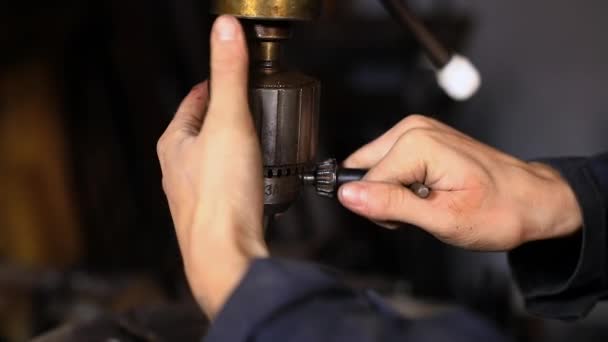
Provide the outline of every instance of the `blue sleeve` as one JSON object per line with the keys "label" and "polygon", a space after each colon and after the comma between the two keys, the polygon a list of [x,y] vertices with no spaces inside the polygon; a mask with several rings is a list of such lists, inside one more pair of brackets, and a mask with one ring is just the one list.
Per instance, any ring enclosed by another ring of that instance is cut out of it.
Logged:
{"label": "blue sleeve", "polygon": [[587,315],[594,305],[608,293],[608,209],[608,153],[591,158],[569,158],[551,159],[542,161],[558,170],[573,189],[583,214],[583,226],[580,232],[572,236],[558,239],[528,243],[513,251],[509,255],[512,271],[522,291],[528,309],[531,313],[548,318],[567,320],[579,319]]}
{"label": "blue sleeve", "polygon": [[315,265],[275,259],[260,259],[253,263],[244,278],[214,322],[205,340],[209,342],[223,341],[238,342],[250,341],[263,342],[283,341],[288,342],[344,342],[391,341],[412,342],[473,341],[506,341],[489,323],[465,311],[456,312],[433,319],[418,321],[408,321],[390,308],[376,295],[371,292],[361,293],[351,290],[339,283],[331,272]]}

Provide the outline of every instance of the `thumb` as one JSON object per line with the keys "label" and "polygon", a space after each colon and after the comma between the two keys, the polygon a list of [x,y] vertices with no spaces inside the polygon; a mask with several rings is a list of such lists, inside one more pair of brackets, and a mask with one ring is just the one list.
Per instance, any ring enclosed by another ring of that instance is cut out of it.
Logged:
{"label": "thumb", "polygon": [[211,35],[211,52],[210,65],[211,79],[210,83],[211,97],[209,110],[210,114],[216,111],[213,109],[219,109],[220,115],[224,116],[247,113],[248,95],[247,87],[248,77],[248,56],[245,37],[243,30],[239,22],[235,17],[225,15],[219,17],[214,24]]}
{"label": "thumb", "polygon": [[347,208],[355,213],[368,218],[373,221],[383,221],[409,223],[424,228],[430,228],[441,224],[437,221],[442,218],[435,213],[428,199],[421,199],[408,189],[399,184],[361,181],[357,182],[347,183],[341,187],[338,194],[340,202]]}

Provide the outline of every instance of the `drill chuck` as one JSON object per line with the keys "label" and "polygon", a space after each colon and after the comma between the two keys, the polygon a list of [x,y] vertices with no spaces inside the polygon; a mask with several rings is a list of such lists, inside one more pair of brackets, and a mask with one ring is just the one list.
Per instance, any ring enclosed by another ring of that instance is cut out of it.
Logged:
{"label": "drill chuck", "polygon": [[261,73],[253,75],[250,92],[250,101],[255,124],[261,141],[264,170],[264,179],[265,211],[269,214],[277,214],[286,210],[296,199],[301,189],[301,178],[304,173],[313,169],[316,155],[319,108],[320,84],[314,79],[298,73],[280,71],[272,74]]}

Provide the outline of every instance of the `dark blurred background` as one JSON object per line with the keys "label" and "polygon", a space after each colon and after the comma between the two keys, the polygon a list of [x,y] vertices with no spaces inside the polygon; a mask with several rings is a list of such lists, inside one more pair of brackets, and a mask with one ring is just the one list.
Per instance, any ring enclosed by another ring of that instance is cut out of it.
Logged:
{"label": "dark blurred background", "polygon": [[[62,1],[49,2],[34,0],[0,5],[0,273],[0,341],[21,341],[66,324],[97,322],[78,328],[105,336],[130,336],[124,340],[187,340],[204,332],[204,320],[190,298],[160,180],[155,145],[182,98],[194,84],[208,77],[208,33],[213,19],[208,13],[208,0]],[[608,113],[604,82],[608,79],[608,46],[605,42],[607,1],[542,0],[530,2],[467,0],[410,0],[411,5],[447,45],[468,55],[481,70],[484,83],[478,95],[466,104],[453,103],[437,88],[432,71],[411,36],[392,21],[376,0],[326,1],[323,18],[314,24],[299,24],[286,52],[290,65],[320,79],[323,84],[319,158],[334,157],[341,159],[395,124],[408,113],[430,114],[481,140],[523,158],[562,155],[586,155],[608,149]],[[526,316],[514,289],[504,255],[471,253],[446,247],[417,230],[386,231],[352,215],[335,203],[306,192],[297,204],[269,228],[270,243],[276,254],[322,262],[342,269],[353,286],[374,287],[412,318],[462,305],[480,313],[520,341],[599,341],[608,339],[607,308],[600,305],[588,319],[575,324],[545,322]]]}

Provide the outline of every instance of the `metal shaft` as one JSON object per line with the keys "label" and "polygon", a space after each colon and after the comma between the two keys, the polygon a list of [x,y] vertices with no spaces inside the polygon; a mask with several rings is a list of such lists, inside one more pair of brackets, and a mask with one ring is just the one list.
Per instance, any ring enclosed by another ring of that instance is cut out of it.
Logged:
{"label": "metal shaft", "polygon": [[229,14],[242,18],[262,20],[286,20],[295,21],[312,20],[319,16],[321,8],[321,0],[213,0],[211,6],[212,13],[221,14]]}
{"label": "metal shaft", "polygon": [[443,68],[451,59],[451,53],[436,37],[427,27],[421,19],[413,13],[404,0],[381,0],[387,10],[395,19],[398,23],[411,32],[426,52],[432,63],[439,69]]}
{"label": "metal shaft", "polygon": [[[350,182],[363,180],[364,175],[369,171],[363,169],[339,169],[337,173],[336,184],[338,190],[340,186]],[[425,185],[419,182],[416,182],[407,187],[421,199],[425,199],[430,196],[431,190]]]}

